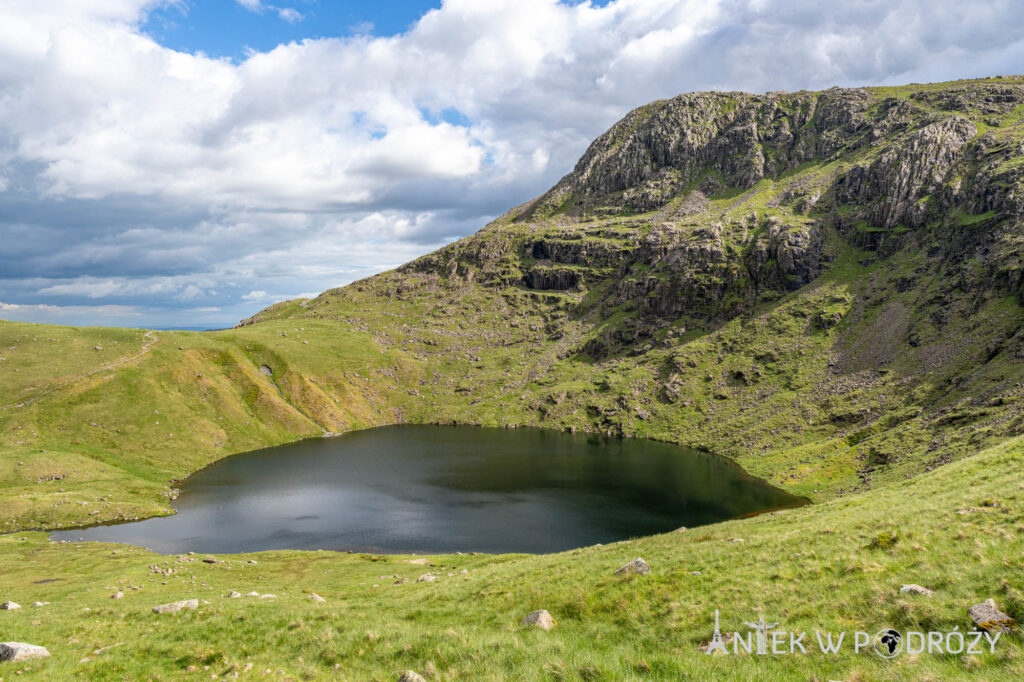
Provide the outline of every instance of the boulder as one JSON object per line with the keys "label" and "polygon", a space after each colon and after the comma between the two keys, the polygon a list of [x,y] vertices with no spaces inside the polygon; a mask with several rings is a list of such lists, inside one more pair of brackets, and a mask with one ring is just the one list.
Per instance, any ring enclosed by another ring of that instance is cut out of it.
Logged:
{"label": "boulder", "polygon": [[198,599],[189,599],[153,607],[152,611],[157,614],[172,613],[180,611],[184,609],[196,609],[199,605]]}
{"label": "boulder", "polygon": [[520,625],[537,627],[544,630],[549,630],[555,627],[557,623],[547,610],[540,609],[532,612],[526,615],[521,621]]}
{"label": "boulder", "polygon": [[971,606],[968,610],[968,614],[972,621],[979,627],[989,632],[994,632],[998,631],[1009,633],[1014,629],[1015,623],[1012,618],[998,609],[993,599],[991,598],[982,603]]}
{"label": "boulder", "polygon": [[904,595],[934,596],[935,592],[932,590],[916,584],[904,584],[899,589],[899,594]]}
{"label": "boulder", "polygon": [[41,646],[18,642],[4,642],[0,644],[0,662],[19,662],[33,659],[49,657],[50,653],[46,648]]}
{"label": "boulder", "polygon": [[437,576],[429,573],[421,575],[417,578],[416,582],[431,582],[437,580]]}
{"label": "boulder", "polygon": [[411,670],[406,670],[399,676],[397,682],[426,682],[424,677],[415,672]]}
{"label": "boulder", "polygon": [[118,591],[113,594],[112,594],[110,598],[113,599],[121,599],[125,596],[123,591]]}
{"label": "boulder", "polygon": [[243,595],[236,591],[232,591],[228,593],[227,597],[230,598],[239,598]]}
{"label": "boulder", "polygon": [[626,574],[646,575],[651,573],[651,568],[647,562],[643,559],[638,557],[630,561],[617,569],[614,573],[615,575]]}
{"label": "boulder", "polygon": [[20,605],[12,601],[8,601],[0,604],[0,610],[17,610],[22,608]]}

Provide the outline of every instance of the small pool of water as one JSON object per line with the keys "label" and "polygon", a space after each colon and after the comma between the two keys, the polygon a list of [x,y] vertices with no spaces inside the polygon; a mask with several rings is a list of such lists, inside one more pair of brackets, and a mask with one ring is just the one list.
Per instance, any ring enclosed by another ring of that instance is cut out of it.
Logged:
{"label": "small pool of water", "polygon": [[503,552],[547,553],[668,531],[806,503],[748,474],[727,459],[670,444],[640,439],[617,439],[547,430],[401,425],[354,432],[335,438],[315,439],[237,455],[219,461],[184,480],[174,516],[52,533],[53,540],[97,540],[130,543],[166,553],[232,553],[276,549],[318,549],[400,553]]}

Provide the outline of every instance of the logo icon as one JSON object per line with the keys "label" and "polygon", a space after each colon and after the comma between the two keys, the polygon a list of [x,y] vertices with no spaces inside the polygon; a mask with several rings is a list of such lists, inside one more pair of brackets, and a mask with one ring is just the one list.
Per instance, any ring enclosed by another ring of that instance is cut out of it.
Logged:
{"label": "logo icon", "polygon": [[705,652],[706,654],[710,655],[717,651],[719,651],[724,654],[730,654],[722,638],[719,625],[719,612],[716,608],[715,615],[715,628],[712,639],[709,643]]}
{"label": "logo icon", "polygon": [[903,648],[903,637],[899,632],[893,629],[881,629],[875,636],[873,640],[873,647],[876,653],[881,657],[885,659],[891,659],[900,654]]}

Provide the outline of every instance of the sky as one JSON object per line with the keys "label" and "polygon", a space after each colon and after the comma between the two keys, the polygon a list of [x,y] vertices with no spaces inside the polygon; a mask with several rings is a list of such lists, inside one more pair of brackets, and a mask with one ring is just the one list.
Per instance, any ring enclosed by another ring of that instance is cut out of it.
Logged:
{"label": "sky", "polygon": [[691,90],[787,90],[932,81],[1024,72],[1024,4],[1013,0],[850,0],[840,3],[799,0],[508,0],[380,1],[274,0],[0,0],[0,318],[77,325],[213,328],[229,326],[276,301],[311,295],[386,270],[473,232],[501,213],[542,193],[572,168],[591,140],[636,106]]}

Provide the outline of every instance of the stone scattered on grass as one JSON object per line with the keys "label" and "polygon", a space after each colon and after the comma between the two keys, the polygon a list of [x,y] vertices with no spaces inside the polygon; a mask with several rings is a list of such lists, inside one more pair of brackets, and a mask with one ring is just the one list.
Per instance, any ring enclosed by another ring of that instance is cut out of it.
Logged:
{"label": "stone scattered on grass", "polygon": [[19,662],[34,659],[49,657],[50,653],[46,648],[41,646],[18,642],[4,642],[0,644],[0,662]]}
{"label": "stone scattered on grass", "polygon": [[982,603],[971,606],[968,610],[969,618],[979,627],[989,632],[993,632],[1000,631],[1006,633],[1011,633],[1016,624],[1012,618],[998,609],[993,599],[991,598]]}
{"label": "stone scattered on grass", "polygon": [[118,591],[113,594],[112,594],[110,598],[113,599],[121,599],[125,596],[123,591]]}
{"label": "stone scattered on grass", "polygon": [[411,670],[406,670],[399,676],[397,682],[426,682],[425,678],[415,672]]}
{"label": "stone scattered on grass", "polygon": [[326,599],[314,592],[315,593],[310,593],[309,599],[315,602],[324,603],[326,602]]}
{"label": "stone scattered on grass", "polygon": [[521,621],[520,625],[537,627],[544,630],[549,630],[555,627],[557,623],[547,610],[540,609],[532,612],[526,615]]}
{"label": "stone scattered on grass", "polygon": [[263,594],[259,595],[260,600],[261,599],[272,599],[277,598],[277,595],[273,594]]}
{"label": "stone scattered on grass", "polygon": [[614,573],[616,575],[625,574],[646,575],[651,573],[651,566],[642,558],[638,557],[618,568]]}
{"label": "stone scattered on grass", "polygon": [[673,531],[675,533],[681,533],[685,532],[689,529],[688,528],[684,526],[682,526]]}
{"label": "stone scattered on grass", "polygon": [[437,580],[437,576],[430,573],[426,573],[418,577],[416,581],[417,583],[422,582],[431,582]]}
{"label": "stone scattered on grass", "polygon": [[934,596],[935,592],[932,590],[916,584],[904,584],[899,589],[899,594],[903,595]]}
{"label": "stone scattered on grass", "polygon": [[239,598],[243,595],[236,591],[232,591],[228,593],[227,597],[230,598]]}
{"label": "stone scattered on grass", "polygon": [[0,604],[0,610],[17,610],[22,608],[20,605],[12,601],[8,601]]}
{"label": "stone scattered on grass", "polygon": [[730,538],[728,542],[732,544],[742,543],[746,541],[742,538],[736,537],[732,537],[734,538]]}
{"label": "stone scattered on grass", "polygon": [[190,599],[170,603],[153,607],[152,611],[157,614],[172,613],[180,611],[184,609],[197,609],[199,605],[198,599]]}
{"label": "stone scattered on grass", "polygon": [[33,607],[41,607],[49,604],[51,602],[47,602],[37,601],[32,604]]}
{"label": "stone scattered on grass", "polygon": [[209,556],[202,558],[202,562],[208,564],[214,564],[223,563],[222,561],[215,558],[216,557]]}

